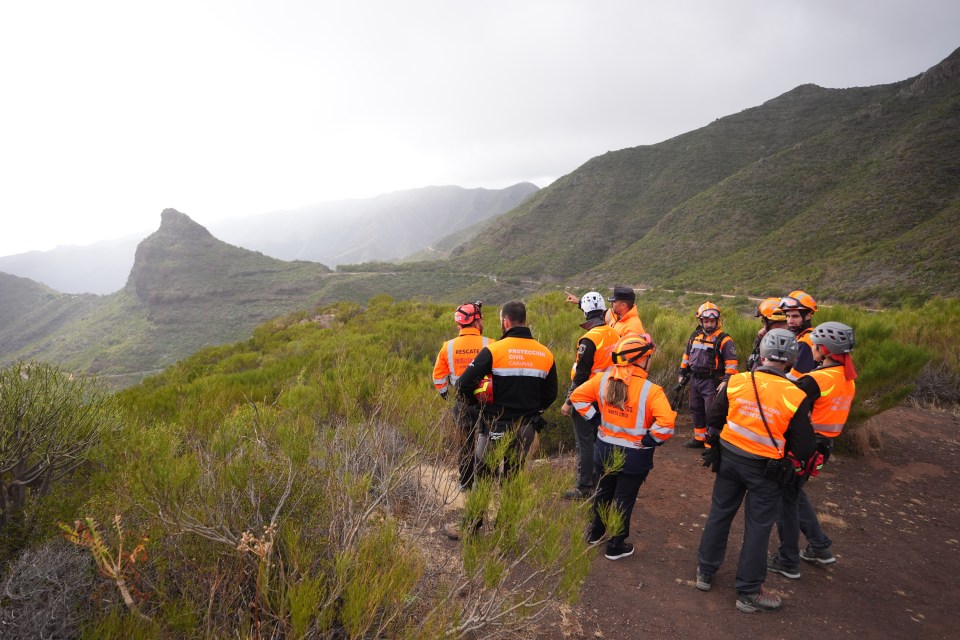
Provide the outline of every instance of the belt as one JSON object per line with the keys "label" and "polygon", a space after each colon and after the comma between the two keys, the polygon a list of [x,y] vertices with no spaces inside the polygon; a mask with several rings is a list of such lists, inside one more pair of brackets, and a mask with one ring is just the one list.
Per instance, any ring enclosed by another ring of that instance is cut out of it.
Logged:
{"label": "belt", "polygon": [[702,372],[692,371],[692,377],[695,379],[711,379],[718,378],[722,376],[722,374],[718,374],[713,371]]}

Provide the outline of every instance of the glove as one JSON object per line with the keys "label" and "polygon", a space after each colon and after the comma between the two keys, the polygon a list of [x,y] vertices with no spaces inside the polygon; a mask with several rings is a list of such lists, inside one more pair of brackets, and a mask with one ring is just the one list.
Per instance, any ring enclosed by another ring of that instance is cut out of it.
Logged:
{"label": "glove", "polygon": [[714,432],[708,436],[705,442],[708,447],[701,453],[702,463],[704,467],[710,467],[713,473],[717,473],[719,468],[721,456],[720,438],[718,433]]}
{"label": "glove", "polygon": [[443,400],[445,400],[447,399],[448,391],[443,391],[439,393],[441,394],[440,395]]}
{"label": "glove", "polygon": [[641,446],[648,448],[652,448],[660,445],[648,432],[642,437],[641,442]]}
{"label": "glove", "polygon": [[683,389],[684,383],[679,383],[672,389],[675,394],[680,392]]}

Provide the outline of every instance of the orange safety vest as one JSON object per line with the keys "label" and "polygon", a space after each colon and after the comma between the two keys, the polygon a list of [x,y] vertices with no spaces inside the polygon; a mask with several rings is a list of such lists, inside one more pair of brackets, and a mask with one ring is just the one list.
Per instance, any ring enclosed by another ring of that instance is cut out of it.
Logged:
{"label": "orange safety vest", "polygon": [[[796,337],[798,343],[805,343],[810,349],[812,353],[815,349],[810,336],[813,330],[812,328],[807,328],[802,331]],[[808,373],[798,371],[794,368],[792,366],[788,374],[795,379],[798,379]]]}
{"label": "orange safety vest", "polygon": [[805,375],[814,378],[820,390],[820,397],[815,400],[811,414],[811,421],[815,432],[823,437],[833,438],[840,435],[848,418],[855,391],[855,381],[845,379],[843,366],[832,366],[814,370]]}
{"label": "orange safety vest", "polygon": [[553,354],[544,346],[533,339],[516,337],[508,337],[491,343],[488,347],[492,356],[492,375],[503,377],[531,377],[545,379],[554,364]]}
{"label": "orange safety vest", "polygon": [[[603,371],[608,367],[612,365],[612,354],[620,337],[612,327],[605,325],[602,325],[592,328],[588,331],[578,340],[578,344],[585,338],[593,342],[596,347],[591,371],[591,375]],[[571,369],[570,377],[572,381],[575,378],[577,362],[579,361],[579,353]]]}
{"label": "orange safety vest", "polygon": [[467,367],[473,360],[479,351],[494,340],[481,336],[480,331],[474,327],[463,327],[456,338],[446,341],[441,348],[436,360],[433,375],[433,381],[438,392],[443,394],[448,390],[450,385],[455,385],[457,380]]}
{"label": "orange safety vest", "polygon": [[[783,377],[763,371],[758,371],[754,374],[757,388],[755,392],[750,372],[740,373],[730,378],[726,390],[729,406],[726,424],[721,432],[720,438],[737,448],[758,457],[776,459],[784,457],[785,433],[791,420],[805,398],[805,393],[791,381]],[[757,406],[756,393],[758,392],[769,435]]]}
{"label": "orange safety vest", "polygon": [[629,384],[628,397],[624,409],[606,404],[603,399],[613,370],[596,374],[572,392],[570,402],[583,417],[590,420],[597,412],[592,403],[598,403],[601,419],[597,438],[608,443],[636,449],[642,448],[641,439],[648,433],[656,441],[662,443],[673,435],[676,416],[662,388],[647,379],[647,373],[639,368],[634,368]]}
{"label": "orange safety vest", "polygon": [[621,317],[617,317],[612,310],[608,310],[606,317],[607,324],[613,328],[621,338],[629,335],[640,335],[646,332],[638,315],[637,307],[633,306],[628,312]]}

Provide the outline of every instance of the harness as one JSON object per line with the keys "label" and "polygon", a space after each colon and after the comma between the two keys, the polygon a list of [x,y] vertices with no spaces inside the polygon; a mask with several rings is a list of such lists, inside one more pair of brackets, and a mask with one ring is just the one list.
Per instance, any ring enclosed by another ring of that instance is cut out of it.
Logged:
{"label": "harness", "polygon": [[[725,368],[721,358],[721,351],[724,340],[730,337],[726,332],[722,331],[717,335],[711,346],[707,348],[708,356],[712,354],[714,365],[712,370],[705,370],[698,371],[691,368],[691,374],[694,379],[716,379],[725,376]],[[706,339],[707,335],[698,324],[688,339],[688,344],[692,345],[694,340],[702,334]],[[704,339],[703,344],[710,344]]]}

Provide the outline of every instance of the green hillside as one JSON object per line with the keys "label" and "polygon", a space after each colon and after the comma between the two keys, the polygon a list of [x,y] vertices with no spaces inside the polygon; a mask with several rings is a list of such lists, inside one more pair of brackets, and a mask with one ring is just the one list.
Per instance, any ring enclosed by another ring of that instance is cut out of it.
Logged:
{"label": "green hillside", "polygon": [[659,144],[611,152],[590,161],[489,226],[470,243],[452,251],[462,268],[507,275],[587,281],[614,281],[762,294],[801,287],[831,298],[888,302],[960,293],[957,241],[958,205],[960,201],[960,50],[919,78],[877,87],[836,89],[804,85],[766,103]]}

